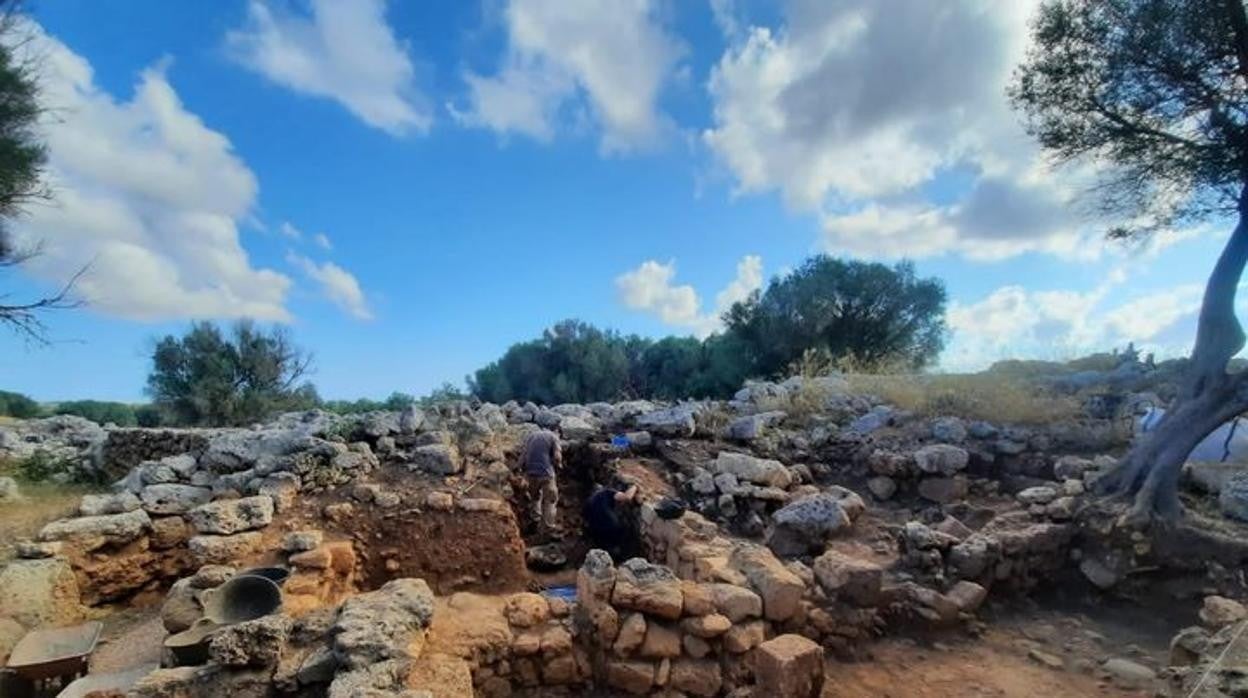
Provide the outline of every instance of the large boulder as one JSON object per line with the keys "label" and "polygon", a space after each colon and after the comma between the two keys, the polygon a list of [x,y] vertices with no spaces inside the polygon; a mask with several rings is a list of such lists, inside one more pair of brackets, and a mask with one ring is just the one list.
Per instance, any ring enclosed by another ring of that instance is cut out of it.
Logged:
{"label": "large boulder", "polygon": [[733,439],[749,442],[758,439],[768,427],[781,423],[788,416],[782,411],[768,411],[739,417],[729,424],[728,431],[728,436]]}
{"label": "large boulder", "polygon": [[934,444],[923,447],[914,453],[914,461],[919,470],[924,473],[932,475],[951,476],[966,468],[969,463],[969,454],[965,449],[947,444]]}
{"label": "large boulder", "polygon": [[635,418],[635,425],[656,435],[666,437],[686,438],[693,436],[696,431],[695,414],[697,410],[694,405],[680,405],[670,408],[652,411]]}
{"label": "large boulder", "polygon": [[683,606],[683,594],[680,581],[669,568],[651,563],[642,558],[633,558],[618,566],[611,602],[616,606],[643,612],[663,618],[674,620],[680,617]]}
{"label": "large boulder", "polygon": [[876,604],[879,598],[883,579],[883,569],[878,565],[868,560],[857,559],[830,549],[815,560],[813,569],[819,584],[830,597],[846,601],[859,606],[871,606]]}
{"label": "large boulder", "polygon": [[62,559],[20,560],[11,562],[0,569],[0,617],[11,618],[28,628],[69,625],[81,619],[84,611],[81,604],[77,579],[69,563]]}
{"label": "large boulder", "polygon": [[764,618],[773,621],[784,621],[792,617],[797,611],[806,589],[805,585],[799,577],[787,568],[766,548],[755,545],[742,545],[734,549],[730,557],[730,565],[744,575],[752,587],[762,599]]}
{"label": "large boulder", "polygon": [[463,468],[463,462],[458,450],[453,444],[445,443],[435,443],[417,447],[412,450],[410,467],[434,474],[449,475],[461,472]]}
{"label": "large boulder", "polygon": [[724,451],[719,453],[715,461],[708,464],[708,469],[714,474],[730,474],[739,480],[761,485],[786,489],[792,482],[792,474],[783,464],[775,460],[759,458],[745,454]]}
{"label": "large boulder", "polygon": [[190,511],[186,517],[199,533],[229,535],[265,527],[272,522],[274,511],[273,499],[265,494],[233,500],[223,500],[202,505]]}
{"label": "large boulder", "polygon": [[232,535],[202,535],[189,538],[188,548],[195,563],[200,565],[232,563],[248,557],[258,549],[262,542],[262,534],[256,530]]}
{"label": "large boulder", "polygon": [[219,665],[233,667],[274,667],[281,656],[291,632],[293,621],[288,615],[274,614],[255,619],[230,625],[213,633],[209,648],[209,655],[212,661]]}
{"label": "large boulder", "polygon": [[123,545],[139,538],[151,529],[151,519],[145,511],[137,510],[119,514],[83,517],[56,521],[48,524],[40,531],[38,538],[42,541],[68,541],[84,550],[92,550],[108,545]]}
{"label": "large boulder", "polygon": [[212,492],[210,488],[179,484],[158,484],[145,487],[141,490],[140,495],[143,509],[151,514],[164,515],[183,514],[211,500]]}
{"label": "large boulder", "polygon": [[865,503],[858,495],[844,488],[834,486],[823,492],[802,497],[776,511],[772,516],[772,525],[767,534],[766,544],[779,556],[793,556],[822,553],[828,538],[849,529],[853,522],[865,509]]}
{"label": "large boulder", "polygon": [[[142,504],[138,497],[128,490],[113,494],[88,494],[83,496],[79,506],[79,515],[84,516],[94,516],[124,513],[141,508]],[[0,499],[4,498],[0,494]]]}
{"label": "large boulder", "polygon": [[216,433],[210,438],[206,449],[199,459],[199,467],[218,473],[231,473],[249,469],[266,457],[284,456],[312,448],[317,441],[303,429],[264,429],[256,431],[224,430]]}
{"label": "large boulder", "polygon": [[434,595],[424,580],[405,578],[390,581],[378,590],[358,595],[347,600],[340,609],[332,630],[334,652],[341,664],[349,669],[359,669],[394,659],[412,659],[409,648],[431,622],[434,609]]}
{"label": "large boulder", "polygon": [[756,678],[755,690],[757,695],[779,698],[818,698],[822,690],[824,679],[824,660],[822,647],[817,643],[801,635],[786,634],[761,643],[754,652],[754,662]]}
{"label": "large boulder", "polygon": [[577,441],[586,440],[595,436],[599,431],[597,427],[585,418],[580,416],[570,415],[561,418],[558,424],[558,428],[563,438],[568,440]]}

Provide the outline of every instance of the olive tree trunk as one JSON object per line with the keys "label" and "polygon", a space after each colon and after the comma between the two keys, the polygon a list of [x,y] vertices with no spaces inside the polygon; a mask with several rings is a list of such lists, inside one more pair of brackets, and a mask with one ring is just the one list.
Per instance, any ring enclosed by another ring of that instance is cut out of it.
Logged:
{"label": "olive tree trunk", "polygon": [[1179,475],[1188,455],[1206,437],[1221,425],[1248,410],[1248,372],[1228,374],[1228,363],[1245,345],[1245,335],[1234,309],[1236,292],[1248,258],[1248,187],[1244,188],[1239,200],[1239,220],[1208,280],[1199,317],[1196,342],[1177,397],[1155,429],[1143,435],[1119,464],[1095,483],[1096,490],[1104,494],[1116,494],[1135,498],[1128,518],[1134,523],[1146,523],[1154,518],[1170,522],[1182,513],[1177,490]]}

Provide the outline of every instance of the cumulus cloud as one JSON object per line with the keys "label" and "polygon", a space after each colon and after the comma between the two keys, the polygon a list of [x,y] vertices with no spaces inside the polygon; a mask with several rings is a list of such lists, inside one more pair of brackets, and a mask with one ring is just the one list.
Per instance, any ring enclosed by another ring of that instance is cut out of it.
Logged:
{"label": "cumulus cloud", "polygon": [[676,273],[675,262],[662,263],[650,260],[616,278],[615,283],[621,300],[626,307],[655,314],[667,325],[691,331],[699,337],[708,336],[722,326],[721,317],[734,303],[744,300],[754,291],[761,288],[763,281],[761,257],[749,254],[739,261],[734,279],[716,295],[714,312],[703,314],[701,299],[692,285],[674,285]]}
{"label": "cumulus cloud", "polygon": [[24,244],[42,244],[45,252],[25,267],[40,277],[60,282],[83,265],[90,265],[76,291],[98,311],[138,320],[248,317],[277,322],[291,319],[284,305],[291,279],[273,270],[254,268],[239,238],[239,223],[250,218],[257,194],[257,178],[234,153],[228,139],[185,109],[168,78],[166,61],[142,72],[130,101],[118,100],[95,84],[90,63],[31,23],[31,38],[20,50],[33,51],[42,61],[42,99],[56,108],[43,125],[49,152],[48,173],[55,201],[29,209],[29,215],[15,223],[15,234]]}
{"label": "cumulus cloud", "polygon": [[584,0],[572,3],[561,0],[509,0],[503,13],[509,44],[498,70],[492,76],[466,72],[467,105],[450,107],[451,114],[463,124],[548,141],[574,120],[574,114],[587,108],[601,130],[601,148],[606,152],[620,152],[654,145],[661,137],[667,120],[656,105],[663,85],[670,79],[685,48],[667,31],[653,0]]}
{"label": "cumulus cloud", "polygon": [[997,360],[1022,356],[1063,359],[1133,342],[1142,350],[1154,352],[1163,357],[1182,356],[1190,350],[1194,324],[1199,311],[1203,287],[1199,284],[1184,284],[1144,294],[1116,303],[1107,302],[1112,289],[1122,283],[1126,275],[1115,273],[1098,287],[1087,292],[1065,291],[1030,291],[1020,286],[1005,286],[974,303],[952,303],[946,319],[952,331],[952,341],[942,360],[944,367],[955,370],[978,370]]}
{"label": "cumulus cloud", "polygon": [[335,100],[368,125],[394,135],[427,132],[432,124],[431,109],[415,83],[416,71],[406,46],[397,39],[386,21],[384,0],[310,0],[310,13],[276,5],[268,0],[250,0],[245,27],[227,33],[227,49],[238,62],[275,83],[299,93]]}
{"label": "cumulus cloud", "polygon": [[356,277],[341,267],[331,262],[317,263],[309,258],[293,253],[288,254],[287,258],[290,263],[302,270],[304,274],[319,284],[324,297],[355,318],[361,320],[371,320],[374,316],[370,308],[365,295]]}
{"label": "cumulus cloud", "polygon": [[[713,105],[713,126],[702,133],[704,142],[736,180],[739,193],[778,191],[790,206],[820,215],[824,249],[877,257],[926,256],[952,252],[980,259],[996,259],[1032,250],[1082,258],[1097,254],[1100,236],[1073,205],[1090,173],[1072,170],[1059,178],[1048,171],[1005,100],[1005,87],[1027,44],[1027,23],[1035,2],[888,0],[792,0],[780,27],[739,29],[730,15],[717,11],[730,45],[712,72],[708,85]],[[933,204],[924,188],[953,167],[972,174],[972,184],[951,203]]]}

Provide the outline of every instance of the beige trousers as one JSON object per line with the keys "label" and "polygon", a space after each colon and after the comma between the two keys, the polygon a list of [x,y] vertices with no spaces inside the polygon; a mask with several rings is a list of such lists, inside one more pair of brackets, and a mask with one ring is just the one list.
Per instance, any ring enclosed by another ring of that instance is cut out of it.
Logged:
{"label": "beige trousers", "polygon": [[549,477],[529,477],[529,490],[532,508],[530,514],[533,521],[542,525],[548,529],[554,529],[556,525],[557,504],[559,496],[556,479],[553,475]]}

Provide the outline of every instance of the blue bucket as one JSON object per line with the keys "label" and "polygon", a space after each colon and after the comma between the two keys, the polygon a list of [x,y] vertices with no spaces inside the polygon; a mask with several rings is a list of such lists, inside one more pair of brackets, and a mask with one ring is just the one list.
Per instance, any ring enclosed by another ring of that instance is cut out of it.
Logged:
{"label": "blue bucket", "polygon": [[575,603],[577,599],[577,593],[575,585],[567,585],[563,586],[551,587],[541,591],[542,595],[551,598],[555,598],[564,600],[570,603]]}

